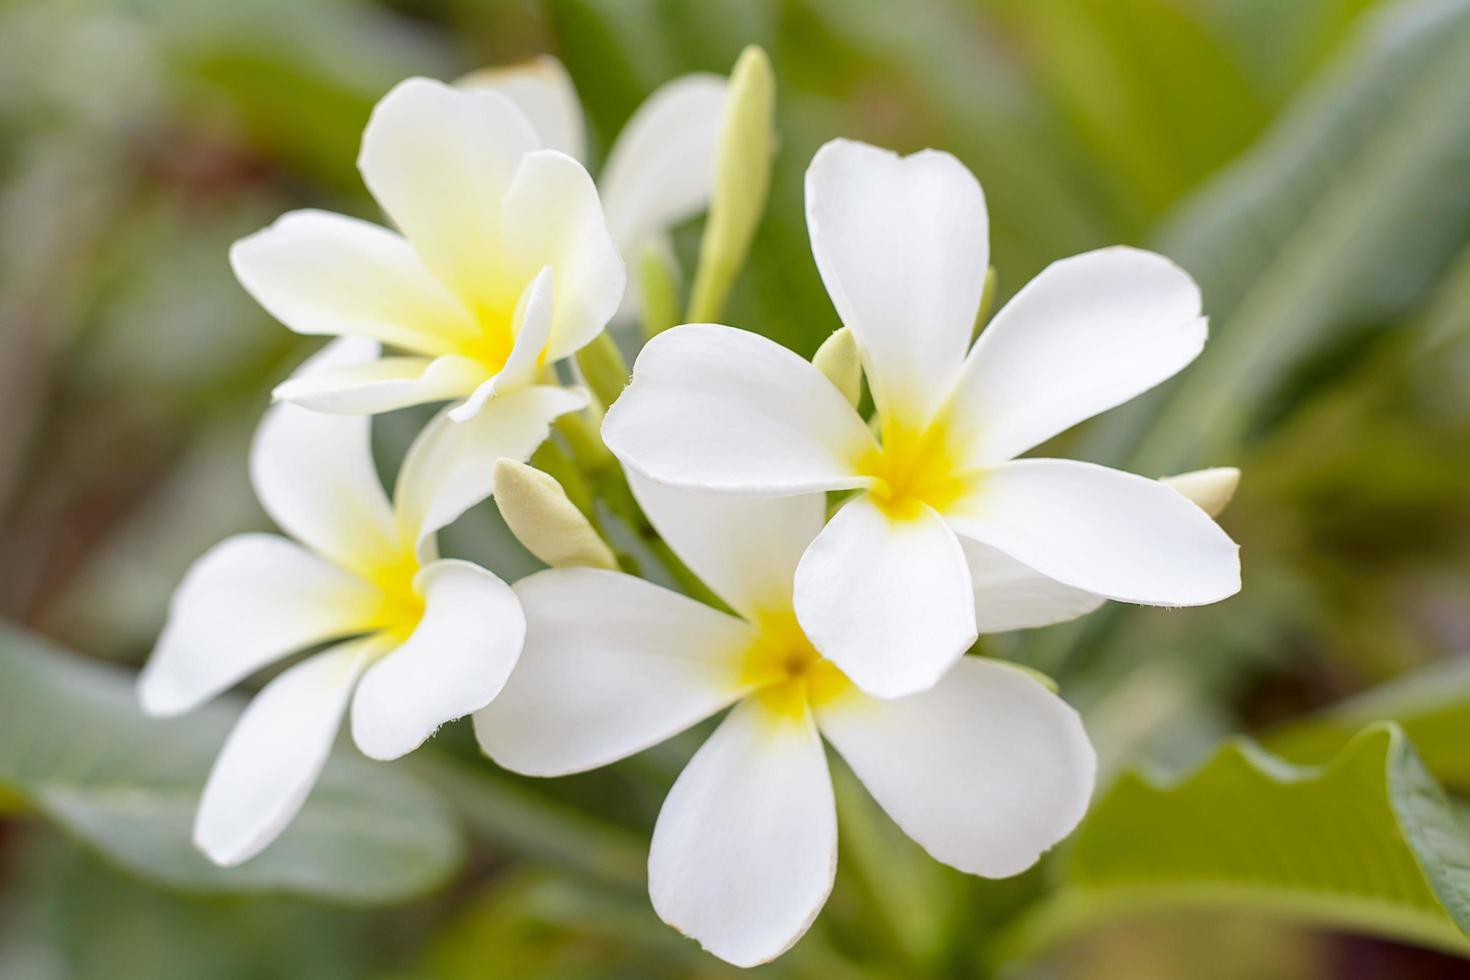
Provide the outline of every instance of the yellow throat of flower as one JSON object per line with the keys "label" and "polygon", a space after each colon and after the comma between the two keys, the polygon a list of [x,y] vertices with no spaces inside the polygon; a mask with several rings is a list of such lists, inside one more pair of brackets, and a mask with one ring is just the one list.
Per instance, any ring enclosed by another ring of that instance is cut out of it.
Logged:
{"label": "yellow throat of flower", "polygon": [[760,635],[742,659],[740,683],[758,688],[755,695],[769,712],[781,718],[801,718],[809,705],[815,706],[838,698],[852,689],[851,683],[839,669],[815,650],[797,622],[793,613],[788,610],[762,618],[756,624]]}
{"label": "yellow throat of flower", "polygon": [[893,519],[912,519],[919,515],[924,504],[942,512],[972,489],[975,476],[963,470],[959,457],[954,453],[949,429],[942,420],[937,420],[922,428],[886,423],[886,419],[881,432],[880,446],[865,453],[857,462],[858,472],[876,479],[868,491],[874,502]]}
{"label": "yellow throat of flower", "polygon": [[417,627],[425,611],[425,603],[422,595],[415,589],[414,582],[421,565],[411,548],[403,553],[368,570],[364,577],[381,591],[381,601],[371,616],[370,629],[387,634],[400,642],[406,639]]}

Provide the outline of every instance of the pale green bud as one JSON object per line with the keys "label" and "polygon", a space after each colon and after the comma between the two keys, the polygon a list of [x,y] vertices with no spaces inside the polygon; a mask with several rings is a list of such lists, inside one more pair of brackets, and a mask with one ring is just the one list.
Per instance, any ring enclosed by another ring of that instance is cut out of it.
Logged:
{"label": "pale green bud", "polygon": [[716,161],[714,187],[703,235],[687,321],[692,322],[715,322],[719,319],[734,280],[744,262],[766,203],[776,142],[774,127],[775,83],[769,59],[760,47],[751,45],[742,52],[730,74],[725,114]]}
{"label": "pale green bud", "polygon": [[1220,467],[1194,471],[1162,479],[1161,482],[1185,496],[1213,518],[1222,513],[1235,494],[1240,478],[1240,469],[1232,467]]}
{"label": "pale green bud", "polygon": [[674,258],[662,241],[645,247],[638,258],[637,273],[640,295],[644,336],[648,339],[679,323],[679,305],[677,269]]}
{"label": "pale green bud", "polygon": [[861,396],[862,366],[856,341],[850,330],[844,327],[832,333],[817,350],[811,362],[822,372],[853,406],[857,406]]}
{"label": "pale green bud", "polygon": [[630,374],[626,361],[610,333],[606,330],[576,352],[575,360],[584,381],[604,410],[612,405],[628,382]]}
{"label": "pale green bud", "polygon": [[572,502],[555,478],[524,463],[508,458],[500,458],[494,466],[495,499],[506,523],[514,535],[532,554],[551,567],[587,567],[613,569],[618,567],[614,554],[582,513]]}

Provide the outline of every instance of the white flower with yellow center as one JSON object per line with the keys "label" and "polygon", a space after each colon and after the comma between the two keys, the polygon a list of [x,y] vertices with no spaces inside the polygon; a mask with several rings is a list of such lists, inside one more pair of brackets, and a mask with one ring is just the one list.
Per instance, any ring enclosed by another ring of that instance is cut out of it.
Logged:
{"label": "white flower with yellow center", "polygon": [[1077,714],[1031,675],[1011,665],[978,658],[962,658],[930,691],[891,701],[865,695],[811,647],[792,610],[792,580],[804,550],[822,528],[825,504],[820,494],[771,499],[694,495],[632,477],[633,488],[652,523],[677,554],[737,613],[733,616],[629,575],[596,569],[556,569],[536,574],[515,585],[527,618],[526,648],[501,697],[474,716],[479,743],[496,762],[519,773],[551,777],[605,765],[658,743],[732,704],[732,709],[680,775],[658,815],[649,858],[650,897],[661,918],[728,962],[747,967],[774,958],[803,936],[827,899],[835,875],[837,835],[834,802],[821,736],[833,745],[889,815],[936,859],[969,873],[998,878],[1022,872],[1074,828],[1087,807],[1095,772],[1095,756]]}
{"label": "white flower with yellow center", "polygon": [[327,413],[369,414],[427,402],[465,399],[449,414],[470,427],[505,427],[486,416],[514,418],[531,428],[584,402],[538,382],[546,366],[569,355],[596,337],[618,308],[626,277],[592,181],[577,159],[544,146],[533,125],[509,98],[491,90],[467,91],[417,77],[398,85],[377,104],[365,129],[358,164],[366,185],[399,232],[346,216],[311,210],[289,212],[269,227],[236,243],[230,257],[239,282],[274,316],[297,333],[371,338],[403,353],[290,380],[276,389],[276,397]]}
{"label": "white flower with yellow center", "polygon": [[[410,752],[444,723],[484,706],[500,691],[521,650],[525,621],[512,590],[495,575],[466,561],[436,559],[435,531],[462,510],[458,501],[446,502],[444,435],[456,426],[441,415],[414,444],[405,460],[390,504],[372,464],[368,417],[323,414],[280,403],[268,411],[256,435],[250,459],[251,477],[261,503],[277,524],[297,540],[261,533],[236,535],[218,544],[192,566],[175,594],[164,630],[139,682],[140,701],[149,714],[170,715],[193,709],[264,666],[326,641],[344,640],[280,672],[250,703],[224,745],[204,790],[194,829],[195,844],[217,864],[236,865],[264,849],[294,819],[320,772],[350,700],[352,736],[360,750],[374,759],[393,759]],[[371,341],[335,341],[298,373],[299,378],[371,362],[377,351]]]}
{"label": "white flower with yellow center", "polygon": [[769,339],[722,325],[679,326],[652,339],[637,359],[632,384],[609,412],[602,430],[607,444],[629,468],[659,482],[696,491],[765,496],[857,489],[807,549],[796,575],[794,612],[814,646],[867,692],[887,698],[914,693],[934,684],[980,633],[1039,626],[1079,616],[1108,599],[1168,607],[1213,603],[1239,591],[1238,548],[1202,510],[1157,481],[1078,461],[1014,458],[1077,423],[1136,396],[1178,372],[1200,352],[1207,332],[1198,289],[1188,275],[1161,256],[1129,248],[1108,248],[1056,262],[1020,291],[994,318],[968,352],[988,262],[987,214],[980,185],[955,157],[931,150],[906,157],[840,139],[819,150],[806,177],[808,227],[817,264],[842,321],[856,339],[876,408],[876,435],[839,390],[814,366]]}
{"label": "white flower with yellow center", "polygon": [[[693,73],[671,80],[652,93],[634,112],[610,148],[598,182],[609,231],[628,268],[635,268],[646,249],[655,248],[672,257],[667,239],[670,228],[705,211],[713,191],[716,160],[726,104],[727,79],[711,73]],[[496,90],[513,100],[531,122],[544,144],[586,163],[585,120],[577,92],[563,64],[552,56],[544,55],[524,64],[479,70],[459,80],[461,88]],[[637,312],[637,289],[626,289],[619,317],[626,318]]]}

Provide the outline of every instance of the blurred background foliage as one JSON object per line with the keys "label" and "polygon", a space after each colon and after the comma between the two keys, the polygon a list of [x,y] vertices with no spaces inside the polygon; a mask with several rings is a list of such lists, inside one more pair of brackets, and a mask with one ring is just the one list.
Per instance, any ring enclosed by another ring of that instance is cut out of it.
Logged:
{"label": "blurred background foliage", "polygon": [[[134,666],[146,655],[182,569],[226,533],[267,526],[245,479],[245,447],[270,389],[312,346],[270,321],[231,279],[226,246],[289,208],[306,204],[377,218],[352,165],[372,102],[408,74],[444,77],[550,50],[565,61],[586,105],[595,157],[653,87],[688,70],[726,71],[748,42],[765,46],[777,70],[779,146],[768,211],[725,318],[809,354],[838,324],[809,257],[800,176],[816,147],[839,134],[909,151],[930,145],[954,151],[985,184],[1002,299],[1053,259],[1118,241],[1162,249],[1200,279],[1213,329],[1207,353],[1175,382],[1058,440],[1059,451],[1160,476],[1206,465],[1241,465],[1245,482],[1223,522],[1244,547],[1245,591],[1215,608],[1173,613],[1113,605],[1077,624],[984,640],[983,650],[1049,671],[1085,715],[1109,775],[1127,771],[1061,857],[1012,882],[977,882],[932,862],[892,826],[839,766],[842,856],[835,895],[811,936],[761,975],[800,977],[1440,977],[1469,975],[1457,958],[1344,932],[1348,926],[1462,951],[1466,886],[1438,872],[1470,864],[1470,835],[1439,791],[1470,788],[1470,164],[1470,4],[1456,0],[485,0],[3,0],[0,12],[0,616],[93,659]],[[412,762],[388,771],[342,753],[301,822],[245,879],[223,877],[176,854],[228,713],[145,731],[130,709],[126,674],[8,632],[0,710],[0,975],[9,978],[562,978],[723,976],[731,972],[657,921],[643,893],[643,860],[653,815],[698,734],[592,775],[532,784],[477,759],[462,726],[451,726]],[[1348,811],[1367,829],[1345,844],[1401,877],[1357,888],[1326,859],[1248,871],[1252,881],[1364,900],[1353,914],[1297,914],[1289,902],[1243,911],[1160,883],[1108,857],[1138,847],[1138,826],[1194,826],[1193,850],[1291,851]],[[486,504],[453,527],[448,545],[513,578],[535,566]],[[1328,761],[1363,726],[1384,718],[1404,725],[1358,736],[1329,771],[1289,770],[1221,738],[1245,732],[1302,766]],[[392,467],[423,417],[405,411],[377,426],[385,465]],[[1188,768],[1215,754],[1194,780],[1171,790],[1137,776],[1138,767]],[[694,268],[698,221],[677,236],[685,270]],[[357,828],[351,815],[387,809],[397,821]],[[66,662],[59,680],[37,665]]]}

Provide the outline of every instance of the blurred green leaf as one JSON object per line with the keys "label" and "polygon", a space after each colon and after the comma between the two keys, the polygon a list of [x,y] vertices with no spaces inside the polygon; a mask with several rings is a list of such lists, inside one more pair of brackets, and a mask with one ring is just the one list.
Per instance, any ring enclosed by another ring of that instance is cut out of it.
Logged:
{"label": "blurred green leaf", "polygon": [[1400,728],[1387,723],[1361,731],[1327,766],[1295,767],[1242,738],[1225,743],[1204,765],[1176,782],[1137,773],[1126,774],[1094,805],[1063,861],[1064,885],[1009,936],[1006,952],[1034,951],[1116,918],[1193,906],[1253,911],[1292,921],[1382,936],[1470,956],[1470,825],[1443,793]]}
{"label": "blurred green leaf", "polygon": [[190,830],[204,780],[238,710],[220,702],[175,719],[150,719],[139,712],[129,673],[79,659],[11,626],[0,627],[0,783],[24,798],[29,805],[117,865],[148,880],[183,889],[211,892],[282,891],[359,904],[395,901],[423,893],[443,881],[456,866],[461,854],[458,829],[437,799],[401,773],[344,753],[334,754],[300,815],[276,843],[255,859],[233,869],[217,868],[192,847]]}
{"label": "blurred green leaf", "polygon": [[1470,81],[1470,4],[1459,0],[1425,0],[1395,7],[1369,20],[1354,46],[1291,106],[1249,153],[1180,207],[1158,239],[1161,248],[1200,280],[1213,326],[1212,340],[1199,360],[1159,396],[1141,400],[1110,418],[1096,448],[1144,473],[1174,472],[1218,461],[1236,453],[1281,385],[1307,362],[1340,342],[1343,329],[1382,322],[1416,304],[1470,233],[1470,183],[1463,179],[1470,157],[1470,114],[1462,110]]}
{"label": "blurred green leaf", "polygon": [[1470,743],[1470,659],[1458,658],[1424,668],[1317,712],[1282,725],[1264,735],[1263,742],[1272,751],[1298,763],[1320,763],[1337,751],[1365,725],[1381,721],[1395,721],[1413,741],[1416,749],[1436,779],[1457,787],[1470,787],[1470,754],[1464,750]]}

